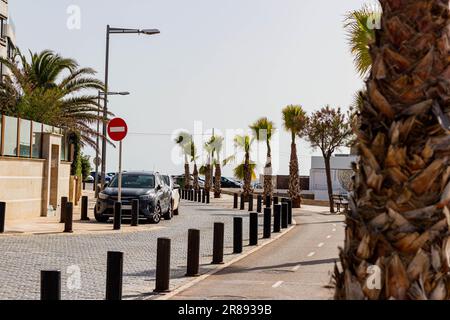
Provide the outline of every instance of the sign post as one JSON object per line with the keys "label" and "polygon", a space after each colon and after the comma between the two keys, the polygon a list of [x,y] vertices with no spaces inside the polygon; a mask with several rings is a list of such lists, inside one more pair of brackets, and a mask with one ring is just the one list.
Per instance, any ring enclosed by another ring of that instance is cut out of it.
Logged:
{"label": "sign post", "polygon": [[108,135],[112,141],[119,141],[119,160],[118,183],[118,202],[121,202],[122,180],[122,140],[126,137],[128,130],[127,124],[123,119],[119,118],[113,118],[108,124]]}

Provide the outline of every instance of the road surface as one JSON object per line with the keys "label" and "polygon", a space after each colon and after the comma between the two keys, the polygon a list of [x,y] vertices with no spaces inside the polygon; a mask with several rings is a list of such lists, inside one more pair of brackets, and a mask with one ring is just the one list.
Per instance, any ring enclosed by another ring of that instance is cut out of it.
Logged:
{"label": "road surface", "polygon": [[344,215],[332,215],[322,207],[305,206],[300,211],[294,214],[297,225],[292,231],[280,239],[264,247],[258,251],[175,296],[173,299],[196,299],[274,299],[332,299],[334,291],[330,287],[331,273],[334,267],[334,262],[338,257],[338,246],[343,246],[344,232]]}

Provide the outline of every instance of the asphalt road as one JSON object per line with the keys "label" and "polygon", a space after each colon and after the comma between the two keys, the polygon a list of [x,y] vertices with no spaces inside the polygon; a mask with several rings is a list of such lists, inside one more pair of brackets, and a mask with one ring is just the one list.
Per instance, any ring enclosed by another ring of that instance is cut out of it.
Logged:
{"label": "asphalt road", "polygon": [[344,215],[331,215],[325,208],[305,206],[300,211],[294,214],[297,225],[292,231],[280,239],[266,246],[260,250],[177,295],[172,299],[284,299],[332,299],[334,291],[330,287],[331,273],[334,267],[334,262],[338,257],[338,246],[343,246],[344,234]]}

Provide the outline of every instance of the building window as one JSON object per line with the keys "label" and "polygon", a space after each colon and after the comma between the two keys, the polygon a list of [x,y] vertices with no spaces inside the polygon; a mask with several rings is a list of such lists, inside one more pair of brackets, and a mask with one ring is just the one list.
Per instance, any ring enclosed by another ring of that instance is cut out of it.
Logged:
{"label": "building window", "polygon": [[32,127],[32,157],[35,158],[41,158],[41,154],[42,136],[42,129],[43,125],[42,124],[37,122],[33,122]]}
{"label": "building window", "polygon": [[6,37],[6,19],[5,19],[2,17],[0,17],[0,37],[3,39],[7,38]]}
{"label": "building window", "polygon": [[31,121],[22,119],[20,119],[20,147],[19,145],[20,153],[20,157],[30,157],[31,155]]}
{"label": "building window", "polygon": [[17,149],[18,143],[17,145],[18,136],[17,138],[18,128],[18,119],[12,117],[4,116],[4,126],[5,124],[4,133],[4,139],[3,154],[7,156],[17,156]]}

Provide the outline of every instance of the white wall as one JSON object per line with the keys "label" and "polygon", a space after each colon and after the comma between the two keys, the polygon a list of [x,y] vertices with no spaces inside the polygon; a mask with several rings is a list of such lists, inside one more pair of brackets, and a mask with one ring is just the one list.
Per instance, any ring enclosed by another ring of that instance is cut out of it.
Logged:
{"label": "white wall", "polygon": [[[311,159],[310,182],[310,191],[313,192],[316,200],[328,200],[328,193],[326,175],[324,159],[321,157],[313,156]],[[345,193],[347,192],[341,185],[339,181],[339,172],[342,170],[351,170],[351,163],[357,160],[357,156],[339,156],[337,157],[332,157],[330,162],[331,168],[331,175],[333,191],[334,194]]]}

